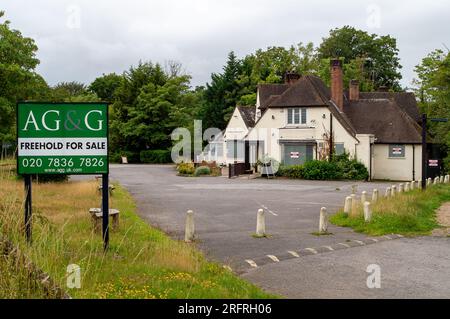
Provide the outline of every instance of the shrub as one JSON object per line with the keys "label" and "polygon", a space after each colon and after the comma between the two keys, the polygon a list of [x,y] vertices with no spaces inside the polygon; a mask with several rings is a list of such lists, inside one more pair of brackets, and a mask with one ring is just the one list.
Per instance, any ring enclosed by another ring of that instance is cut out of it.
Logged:
{"label": "shrub", "polygon": [[127,157],[128,163],[138,163],[140,162],[140,158],[139,153],[135,152],[127,151],[116,151],[112,153],[111,152],[109,159],[111,163],[122,163],[122,157]]}
{"label": "shrub", "polygon": [[349,155],[345,153],[345,154],[334,156],[332,162],[336,164],[337,169],[340,173],[342,179],[355,180],[368,180],[369,174],[367,168],[361,163],[354,159],[349,159]]}
{"label": "shrub", "polygon": [[369,178],[369,173],[364,165],[356,160],[349,158],[348,154],[344,154],[335,156],[334,156],[332,162],[315,160],[306,162],[304,165],[284,166],[280,166],[277,175],[291,178],[315,180],[333,180],[337,179],[358,180],[365,180]]}
{"label": "shrub", "polygon": [[337,168],[335,163],[324,161],[315,160],[311,161],[307,161],[303,167],[303,171],[302,171],[304,179],[315,180],[332,180],[341,178],[341,175]]}
{"label": "shrub", "polygon": [[210,175],[211,173],[211,169],[207,166],[199,166],[199,167],[195,169],[195,171],[194,175],[197,176],[206,175]]}
{"label": "shrub", "polygon": [[148,150],[144,151],[140,151],[140,161],[143,163],[170,163],[172,162],[171,155],[171,151],[167,150]]}
{"label": "shrub", "polygon": [[177,170],[179,174],[187,175],[191,175],[194,174],[195,170],[194,164],[192,163],[181,163],[177,165]]}
{"label": "shrub", "polygon": [[281,176],[290,178],[294,178],[299,179],[303,178],[303,167],[302,165],[298,165],[288,166],[281,165],[278,170],[277,172],[277,176]]}

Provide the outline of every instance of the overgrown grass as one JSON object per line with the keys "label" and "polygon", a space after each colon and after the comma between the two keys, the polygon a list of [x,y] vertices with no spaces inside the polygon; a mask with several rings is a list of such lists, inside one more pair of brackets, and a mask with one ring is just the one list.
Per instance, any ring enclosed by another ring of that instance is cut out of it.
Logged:
{"label": "overgrown grass", "polygon": [[[23,183],[15,180],[12,171],[3,167],[0,173],[0,231],[20,247],[23,252],[39,267],[50,275],[59,286],[66,289],[66,267],[72,263],[81,266],[81,289],[72,289],[67,291],[73,298],[266,298],[273,297],[255,286],[241,279],[218,264],[208,261],[194,246],[172,240],[162,232],[149,226],[136,215],[135,203],[127,192],[117,184],[111,200],[111,207],[121,210],[119,230],[111,232],[110,250],[107,254],[103,253],[101,235],[94,233],[88,211],[90,207],[99,207],[101,199],[95,181],[73,182],[58,184],[33,184],[33,243],[31,247],[25,243],[23,233]],[[0,279],[0,297],[42,298],[46,295],[26,283],[27,274],[20,265],[15,265],[5,259],[0,262],[1,278],[11,278],[11,283]]]}
{"label": "overgrown grass", "polygon": [[346,227],[352,227],[355,231],[366,233],[372,235],[382,235],[395,233],[408,236],[423,235],[428,235],[431,231],[439,226],[436,221],[436,210],[445,202],[450,201],[450,185],[445,185],[441,184],[430,186],[426,191],[416,190],[405,193],[399,194],[394,198],[382,198],[372,206],[373,210],[373,215],[371,223],[365,223],[361,204],[359,208],[359,215],[355,217],[348,216],[341,211],[331,217],[330,222],[336,225]]}

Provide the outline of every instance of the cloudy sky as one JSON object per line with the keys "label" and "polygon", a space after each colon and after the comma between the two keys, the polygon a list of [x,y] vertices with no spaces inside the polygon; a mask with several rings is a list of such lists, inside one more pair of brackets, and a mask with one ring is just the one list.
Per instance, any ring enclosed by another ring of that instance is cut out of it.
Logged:
{"label": "cloudy sky", "polygon": [[448,24],[450,13],[450,0],[409,1],[379,0],[366,1],[288,0],[126,0],[32,0],[2,0],[0,10],[4,10],[13,27],[22,31],[24,35],[34,38],[39,46],[38,56],[42,62],[38,70],[50,84],[73,80],[88,83],[103,73],[116,72],[120,73],[140,60],[164,61],[173,60],[181,62],[188,73],[193,76],[193,85],[201,85],[208,81],[211,73],[220,71],[228,52],[234,50],[240,57],[266,46],[288,46],[295,43],[312,41],[317,45],[330,29],[348,25],[378,34],[389,34],[397,38],[403,70],[403,85],[409,86],[414,76],[414,68],[426,54],[437,48],[445,49],[445,45],[450,46],[450,35]]}

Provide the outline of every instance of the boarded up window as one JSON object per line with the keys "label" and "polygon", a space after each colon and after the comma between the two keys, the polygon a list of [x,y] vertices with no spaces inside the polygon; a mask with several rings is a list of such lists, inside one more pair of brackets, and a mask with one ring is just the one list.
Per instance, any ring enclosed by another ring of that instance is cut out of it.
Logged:
{"label": "boarded up window", "polygon": [[405,145],[389,145],[389,157],[392,158],[404,158],[405,156]]}

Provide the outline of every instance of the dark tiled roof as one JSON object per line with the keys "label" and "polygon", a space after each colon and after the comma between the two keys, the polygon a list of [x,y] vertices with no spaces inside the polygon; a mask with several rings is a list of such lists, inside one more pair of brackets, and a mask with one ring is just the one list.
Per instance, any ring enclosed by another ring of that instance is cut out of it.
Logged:
{"label": "dark tiled roof", "polygon": [[276,99],[269,104],[269,107],[284,107],[307,106],[327,106],[327,100],[324,100],[322,92],[318,92],[319,87],[315,88],[317,83],[313,83],[313,77],[309,76],[302,76],[296,83],[292,85],[286,90]]}
{"label": "dark tiled roof", "polygon": [[248,129],[249,128],[254,127],[255,124],[256,108],[255,106],[238,106],[238,109]]}
{"label": "dark tiled roof", "polygon": [[278,96],[280,95],[289,88],[289,84],[260,84],[259,86],[258,84],[258,89],[260,101],[260,108],[263,109],[267,107],[268,100],[273,96]]}
{"label": "dark tiled roof", "polygon": [[344,106],[344,111],[354,126],[358,134],[374,134],[376,138],[376,143],[420,143],[421,139],[420,126],[392,99],[361,99],[357,101],[346,102]]}
{"label": "dark tiled roof", "polygon": [[293,85],[286,85],[276,84],[259,86],[260,90],[260,107],[264,112],[265,108],[327,106],[333,115],[353,137],[359,134],[374,134],[377,139],[377,143],[421,143],[421,130],[417,122],[420,118],[416,100],[413,93],[375,92],[361,92],[359,101],[350,101],[344,98],[344,113],[331,101],[330,90],[321,79],[315,76],[304,76]]}
{"label": "dark tiled roof", "polygon": [[413,119],[417,122],[420,120],[419,110],[416,99],[414,94],[409,92],[360,92],[360,99],[394,99],[398,106],[399,106]]}

